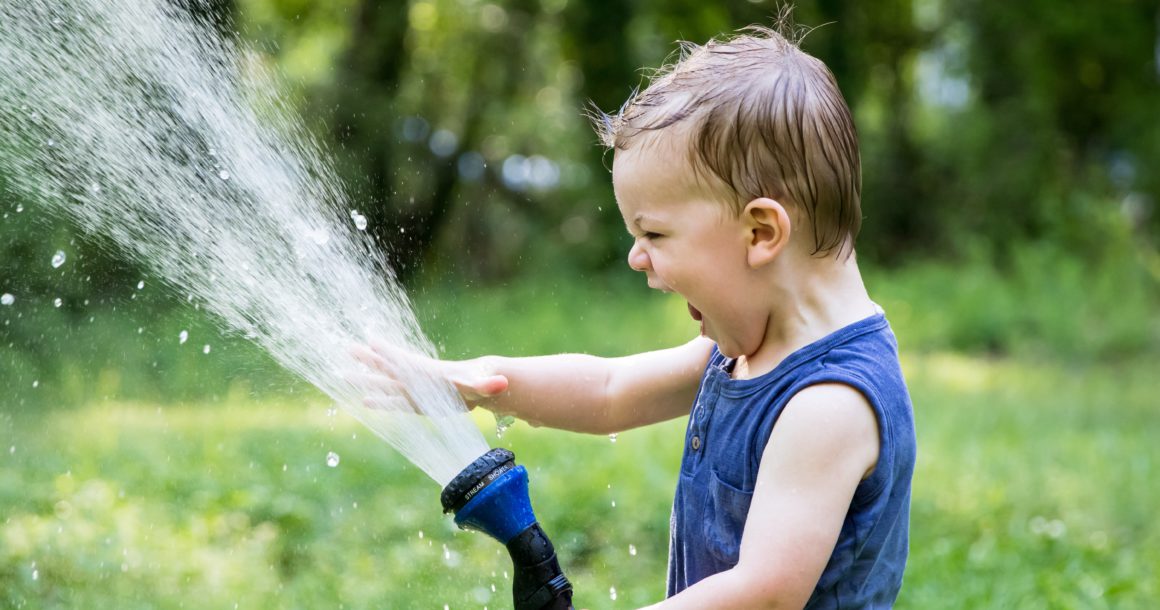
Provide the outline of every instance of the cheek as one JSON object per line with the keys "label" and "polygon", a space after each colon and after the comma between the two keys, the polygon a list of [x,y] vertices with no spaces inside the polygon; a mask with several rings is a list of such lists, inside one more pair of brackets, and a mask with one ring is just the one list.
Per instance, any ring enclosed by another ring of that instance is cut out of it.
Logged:
{"label": "cheek", "polygon": [[669,267],[668,263],[669,257],[662,251],[654,247],[648,247],[645,251],[650,268],[655,272],[662,273]]}

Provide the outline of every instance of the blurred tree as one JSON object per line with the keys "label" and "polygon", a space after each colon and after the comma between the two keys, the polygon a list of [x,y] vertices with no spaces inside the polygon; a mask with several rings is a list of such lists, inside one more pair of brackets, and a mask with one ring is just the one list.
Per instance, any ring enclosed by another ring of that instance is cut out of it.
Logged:
{"label": "blurred tree", "polygon": [[947,181],[939,190],[946,205],[939,219],[940,234],[948,239],[970,233],[1001,249],[1021,239],[1073,240],[1072,246],[1096,247],[1107,237],[1094,226],[1093,217],[1133,193],[1147,213],[1160,193],[1154,173],[1143,168],[1156,166],[1160,133],[1155,116],[1160,104],[1160,57],[1156,55],[1160,9],[1148,0],[1121,0],[1099,3],[1033,1],[1012,3],[965,0],[949,6],[942,29],[959,35],[970,95],[957,127],[946,126],[945,137],[956,137],[956,149],[933,162],[945,164]]}
{"label": "blurred tree", "polygon": [[[457,277],[503,280],[530,259],[538,267],[568,266],[592,271],[622,264],[628,245],[607,175],[611,157],[599,148],[582,112],[588,103],[614,111],[684,39],[699,43],[750,24],[771,24],[781,8],[769,0],[601,0],[168,0],[209,20],[223,36],[242,38],[283,76],[287,99],[295,100],[325,146],[330,147],[351,197],[404,278],[424,265]],[[1128,251],[1116,261],[1145,260],[1153,279],[1160,278],[1160,214],[1154,209],[1160,198],[1160,82],[1160,7],[1155,0],[1109,0],[1098,3],[983,0],[803,0],[796,5],[796,22],[811,28],[802,46],[830,66],[855,114],[863,155],[864,224],[858,251],[871,260],[899,265],[914,257],[953,257],[982,252],[1010,266],[1025,241],[1048,242],[1048,251],[1083,259]],[[92,308],[128,297],[142,273],[27,200],[0,174],[0,292],[79,324],[92,319]],[[41,322],[17,307],[1,308],[0,344],[15,348],[34,370],[48,370],[57,361]],[[67,250],[70,263],[58,271],[46,265],[57,249]],[[0,157],[21,155],[20,143],[0,138]],[[159,299],[156,310],[175,305]]]}
{"label": "blurred tree", "polygon": [[[401,16],[406,14],[408,2],[363,0],[351,8],[349,41],[336,68],[335,85],[320,93],[325,108],[333,105],[334,113],[328,120],[334,138],[346,154],[347,160],[367,183],[368,217],[374,221],[372,230],[380,234],[388,218],[386,211],[399,208],[391,205],[396,199],[397,191],[393,186],[396,175],[394,127],[398,124],[395,103],[400,79],[408,60],[405,44],[408,24]],[[427,247],[429,238],[415,244],[416,235],[414,231],[408,240],[395,239],[392,252],[394,267],[405,272],[410,266],[401,264],[411,258],[410,252]],[[440,220],[446,204],[434,196],[422,215],[432,222]],[[437,168],[439,189],[446,189],[445,165]],[[403,242],[411,246],[404,250]]]}
{"label": "blurred tree", "polygon": [[[620,263],[626,244],[607,175],[608,157],[597,145],[581,113],[587,101],[612,111],[674,50],[677,39],[699,42],[753,23],[772,23],[779,8],[771,2],[743,0],[704,4],[690,0],[493,0],[173,0],[211,18],[227,36],[239,32],[275,63],[322,137],[334,150],[352,197],[404,276],[424,262],[452,266],[469,275],[496,277],[510,273],[527,257],[569,260],[590,268]],[[1025,239],[1069,240],[1083,248],[1103,238],[1092,222],[1126,222],[1154,237],[1160,216],[1152,211],[1160,193],[1160,176],[1147,170],[1160,162],[1160,64],[1156,53],[1160,10],[1152,0],[1057,4],[1039,0],[1014,4],[992,0],[886,0],[870,5],[852,0],[802,0],[795,9],[798,23],[818,27],[805,37],[804,48],[829,64],[854,110],[863,148],[865,214],[861,252],[878,260],[901,261],[915,253],[953,255],[980,243],[994,249]],[[29,247],[17,236],[3,245],[11,260]]]}

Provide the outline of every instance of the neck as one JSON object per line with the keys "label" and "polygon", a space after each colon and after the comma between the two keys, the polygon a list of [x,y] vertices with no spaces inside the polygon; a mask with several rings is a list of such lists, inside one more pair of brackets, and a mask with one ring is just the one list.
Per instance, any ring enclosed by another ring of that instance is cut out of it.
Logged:
{"label": "neck", "polygon": [[773,370],[779,363],[796,350],[822,338],[843,327],[874,314],[875,310],[863,282],[854,256],[836,258],[832,256],[821,258],[800,254],[793,261],[785,260],[769,275],[768,292],[769,307],[765,336],[759,348],[751,354],[739,358],[733,375],[739,378],[754,377]]}

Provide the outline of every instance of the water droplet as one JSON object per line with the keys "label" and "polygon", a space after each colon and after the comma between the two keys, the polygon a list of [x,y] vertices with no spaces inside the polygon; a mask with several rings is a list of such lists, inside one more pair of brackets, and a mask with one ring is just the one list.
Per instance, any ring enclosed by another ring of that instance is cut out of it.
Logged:
{"label": "water droplet", "polygon": [[340,456],[332,451],[327,453],[326,462],[327,466],[333,468],[338,466],[340,461]]}
{"label": "water droplet", "polygon": [[327,409],[326,414],[328,417],[334,417],[337,413],[337,408],[333,407],[331,407]]}
{"label": "water droplet", "polygon": [[38,580],[39,576],[39,572],[37,569],[33,569],[32,572],[32,580]]}
{"label": "water droplet", "polygon": [[15,209],[15,210],[17,213],[21,213],[24,209],[23,205],[18,203]]}
{"label": "water droplet", "polygon": [[282,471],[285,472],[288,470],[288,465],[284,463],[282,466]]}
{"label": "water droplet", "polygon": [[423,539],[424,537],[424,533],[421,529],[420,531],[419,529],[418,534],[419,539]]}
{"label": "water droplet", "polygon": [[51,148],[55,146],[55,141],[50,138],[46,140],[46,146]]}
{"label": "water droplet", "polygon": [[220,179],[224,181],[228,181],[230,179],[230,175],[228,171],[224,170],[221,170],[218,175]]}
{"label": "water droplet", "polygon": [[137,332],[139,334],[143,334],[143,327],[138,327]]}
{"label": "water droplet", "polygon": [[182,330],[179,334],[179,344],[184,344],[188,340],[189,334],[187,330]]}
{"label": "water droplet", "polygon": [[34,380],[32,383],[32,387],[34,388],[38,388],[39,384],[39,380]]}
{"label": "water droplet", "polygon": [[628,548],[630,556],[636,556],[637,552],[635,545],[631,544],[630,544]]}
{"label": "water droplet", "polygon": [[616,507],[616,502],[617,501],[613,500],[611,502],[611,507],[614,508]]}
{"label": "water droplet", "polygon": [[10,454],[14,454],[16,450],[16,448],[14,445],[10,447]]}
{"label": "water droplet", "polygon": [[355,225],[358,230],[362,231],[366,229],[368,224],[367,219],[364,215],[360,214],[357,210],[352,210],[350,214],[353,221],[354,221]]}
{"label": "water droplet", "polygon": [[511,415],[505,415],[495,414],[496,426],[496,432],[497,438],[502,438],[503,434],[515,423],[515,417]]}
{"label": "water droplet", "polygon": [[137,289],[139,290],[143,289],[145,285],[145,281],[144,280],[140,280],[137,285]]}
{"label": "water droplet", "polygon": [[211,347],[209,344],[205,344],[207,345],[204,345],[202,350],[203,354],[209,354],[211,351]]}
{"label": "water droplet", "polygon": [[612,433],[610,434],[609,435],[609,439],[611,443],[616,443],[618,435],[617,433]]}
{"label": "water droplet", "polygon": [[54,307],[58,308],[62,306],[63,302],[61,298],[57,297],[59,298],[55,298],[53,302],[54,306]]}
{"label": "water droplet", "polygon": [[4,305],[7,306],[12,305],[15,301],[15,296],[9,293],[5,293],[0,296],[0,305]]}
{"label": "water droplet", "polygon": [[53,268],[59,268],[65,263],[67,258],[65,252],[58,250],[53,256],[51,260],[51,264]]}
{"label": "water droplet", "polygon": [[90,184],[89,189],[92,194],[99,194],[101,190],[101,186],[95,182]]}
{"label": "water droplet", "polygon": [[446,544],[443,544],[443,556],[445,560],[450,560],[451,558],[451,553],[449,549]]}
{"label": "water droplet", "polygon": [[610,587],[610,599],[614,601],[617,599],[617,592],[615,587]]}

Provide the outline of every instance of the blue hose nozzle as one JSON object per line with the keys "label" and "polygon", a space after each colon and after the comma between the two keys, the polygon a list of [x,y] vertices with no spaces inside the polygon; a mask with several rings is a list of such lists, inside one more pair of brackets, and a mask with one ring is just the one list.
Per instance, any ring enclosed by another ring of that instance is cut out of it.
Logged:
{"label": "blue hose nozzle", "polygon": [[514,564],[513,592],[515,610],[571,610],[572,587],[562,572],[553,546],[534,517],[528,493],[528,476],[525,468],[515,464],[513,452],[497,448],[485,453],[457,475],[443,490],[440,498],[445,512],[454,512],[454,522],[461,528],[483,532],[506,546]]}

